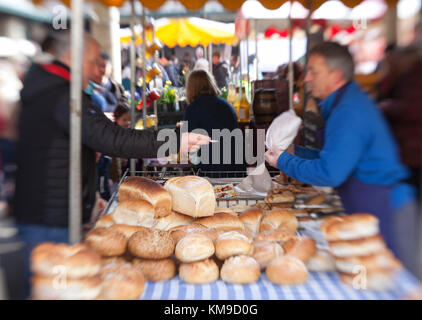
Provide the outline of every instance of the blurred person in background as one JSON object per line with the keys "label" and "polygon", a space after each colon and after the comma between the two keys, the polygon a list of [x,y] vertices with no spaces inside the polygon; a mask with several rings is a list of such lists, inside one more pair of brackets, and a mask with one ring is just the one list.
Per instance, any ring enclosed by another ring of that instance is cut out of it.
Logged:
{"label": "blurred person in background", "polygon": [[346,213],[366,212],[377,216],[380,222],[380,231],[388,246],[401,261],[416,275],[421,271],[418,260],[420,249],[418,241],[418,229],[415,196],[415,190],[407,182],[411,172],[400,162],[399,151],[391,131],[381,112],[353,80],[354,76],[354,61],[347,48],[332,42],[324,42],[311,49],[307,73],[304,80],[309,84],[313,96],[321,100],[319,104],[325,124],[321,151],[295,146],[294,151],[295,155],[276,149],[267,151],[266,156],[268,163],[293,178],[312,185],[334,187],[338,192]]}
{"label": "blurred person in background", "polygon": [[219,51],[214,51],[212,57],[212,62],[213,64],[212,69],[215,80],[218,87],[219,88],[228,87],[228,83],[230,75],[229,67],[227,63],[221,59],[221,55]]}
{"label": "blurred person in background", "polygon": [[[17,154],[18,172],[17,170],[14,216],[16,220],[20,237],[25,243],[27,273],[25,277],[28,286],[26,291],[29,295],[29,256],[33,248],[43,242],[69,242],[69,195],[70,101],[70,30],[60,31],[54,46],[54,55],[56,59],[53,63],[34,65],[26,75],[21,93],[22,109],[19,120],[19,138]],[[111,156],[127,158],[145,158],[156,157],[158,148],[165,142],[157,141],[157,131],[127,129],[116,125],[106,117],[100,109],[92,103],[89,94],[82,92],[82,147],[81,155],[82,195],[82,224],[89,223],[96,198],[96,151]],[[92,36],[85,33],[82,66],[82,87],[86,88],[89,82],[95,75],[101,48]],[[209,143],[209,137],[184,133],[180,139],[180,152],[195,151],[200,145]]]}
{"label": "blurred person in background", "polygon": [[209,68],[209,62],[205,59],[201,58],[196,61],[193,70],[203,69],[202,70],[210,71]]}
{"label": "blurred person in background", "polygon": [[169,79],[172,83],[172,85],[176,87],[180,87],[178,79],[178,69],[177,71],[178,63],[178,59],[177,57],[173,55],[167,62],[167,63],[164,67],[168,75]]}
{"label": "blurred person in background", "polygon": [[192,69],[192,60],[190,56],[189,52],[185,52],[185,53],[181,62],[178,68],[179,82],[180,86],[182,86],[182,87],[186,86],[187,76],[188,78],[189,73]]}
{"label": "blurred person in background", "polygon": [[199,61],[197,60],[202,59],[204,58],[204,50],[202,46],[200,46],[196,48],[195,53],[195,61]]}
{"label": "blurred person in background", "polygon": [[[208,71],[201,69],[192,71],[189,75],[186,88],[186,100],[188,104],[184,116],[184,121],[188,121],[188,131],[190,132],[196,129],[205,129],[211,138],[213,129],[227,129],[231,131],[239,128],[237,116],[232,107],[226,100],[219,97],[220,92],[212,75]],[[223,138],[220,138],[219,142],[215,144],[220,150],[220,158],[217,164],[212,163],[213,145],[209,149],[209,159],[208,164],[199,164],[199,168],[203,171],[246,171],[246,167],[242,164],[235,164],[235,142],[234,137],[231,141],[231,163],[225,164],[223,160],[224,153],[223,144]]]}

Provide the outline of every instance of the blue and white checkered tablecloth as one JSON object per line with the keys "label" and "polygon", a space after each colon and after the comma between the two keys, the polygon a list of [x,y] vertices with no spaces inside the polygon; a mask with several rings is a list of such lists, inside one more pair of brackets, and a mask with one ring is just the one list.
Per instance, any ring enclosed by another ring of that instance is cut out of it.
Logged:
{"label": "blue and white checkered tablecloth", "polygon": [[171,280],[163,282],[147,282],[144,292],[140,299],[147,300],[392,300],[403,299],[409,296],[418,286],[419,282],[408,271],[401,271],[396,274],[393,289],[386,291],[356,290],[340,281],[337,273],[321,273],[311,272],[306,283],[294,286],[283,286],[274,284],[269,281],[264,273],[262,273],[260,279],[257,283],[246,285],[236,285],[224,282],[220,280],[209,284],[201,285],[196,285],[185,283],[176,277]]}

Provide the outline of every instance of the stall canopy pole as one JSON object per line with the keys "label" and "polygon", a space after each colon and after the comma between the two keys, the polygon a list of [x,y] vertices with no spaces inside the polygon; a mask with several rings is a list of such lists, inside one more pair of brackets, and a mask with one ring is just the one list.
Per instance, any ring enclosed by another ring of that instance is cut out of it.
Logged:
{"label": "stall canopy pole", "polygon": [[254,19],[254,27],[255,45],[255,60],[256,64],[255,68],[256,76],[255,80],[258,80],[259,69],[258,64],[259,64],[258,55],[258,38],[257,31],[258,33],[257,22],[258,24],[257,19]]}
{"label": "stall canopy pole", "polygon": [[289,91],[289,108],[293,110],[293,80],[294,80],[293,76],[293,72],[292,51],[292,19],[291,15],[292,7],[293,4],[291,0],[290,2],[289,15],[289,60],[288,71]]}
{"label": "stall canopy pole", "polygon": [[84,36],[83,35],[83,0],[71,0],[72,23],[71,32],[71,73],[70,96],[70,159],[69,182],[69,242],[73,244],[81,242],[82,238],[82,198],[81,159],[81,129],[82,79],[82,61]]}
{"label": "stall canopy pole", "polygon": [[146,38],[145,21],[145,17],[146,11],[144,5],[142,8],[142,15],[141,19],[142,29],[142,75],[143,79],[142,86],[142,93],[143,109],[142,107],[143,113],[143,127],[145,131],[147,128],[147,123],[146,119],[147,113],[146,107],[147,109],[146,102],[146,92],[147,88],[146,83]]}
{"label": "stall canopy pole", "polygon": [[[131,0],[131,15],[130,24],[131,32],[130,55],[131,79],[130,83],[131,97],[131,128],[133,129],[135,126],[135,110],[136,106],[135,95],[136,71],[136,66],[135,43],[136,39],[135,30],[135,9],[134,0]],[[131,175],[134,175],[136,168],[136,163],[135,159],[130,159],[130,167]]]}

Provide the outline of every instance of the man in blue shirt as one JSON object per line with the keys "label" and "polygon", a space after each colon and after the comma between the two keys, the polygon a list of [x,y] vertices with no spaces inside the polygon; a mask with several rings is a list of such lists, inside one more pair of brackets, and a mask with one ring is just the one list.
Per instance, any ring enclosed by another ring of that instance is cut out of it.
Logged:
{"label": "man in blue shirt", "polygon": [[[321,101],[319,105],[325,124],[324,132],[321,132],[321,150],[312,149],[295,146],[294,155],[277,149],[267,150],[266,157],[268,163],[293,178],[312,185],[334,187],[338,192],[347,213],[366,212],[374,214],[379,218],[381,232],[389,247],[406,263],[406,254],[414,257],[418,254],[417,239],[417,222],[415,206],[414,190],[405,182],[409,177],[409,170],[400,163],[398,149],[388,125],[379,110],[353,80],[354,72],[354,61],[347,48],[333,42],[324,42],[314,47],[311,52],[305,81],[310,86],[313,96]],[[397,232],[407,222],[405,231]]]}

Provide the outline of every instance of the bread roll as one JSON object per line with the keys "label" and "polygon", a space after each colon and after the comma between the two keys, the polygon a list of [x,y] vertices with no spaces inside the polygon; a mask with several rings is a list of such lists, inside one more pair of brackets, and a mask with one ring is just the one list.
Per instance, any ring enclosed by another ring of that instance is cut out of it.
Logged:
{"label": "bread roll", "polygon": [[393,273],[389,270],[379,270],[375,272],[366,272],[362,271],[355,274],[351,274],[343,273],[339,272],[339,279],[344,283],[351,286],[357,290],[370,290],[383,291],[393,289],[394,285],[393,277]]}
{"label": "bread roll", "polygon": [[185,215],[172,211],[171,214],[165,217],[157,219],[157,224],[153,227],[156,229],[163,230],[167,231],[173,228],[180,226],[190,225],[193,221],[193,218],[189,216]]}
{"label": "bread roll", "polygon": [[257,233],[258,235],[261,219],[263,214],[262,210],[255,207],[253,207],[246,210],[239,215],[240,220],[242,221],[245,227],[245,231],[247,232],[254,237]]}
{"label": "bread roll", "polygon": [[55,277],[61,269],[65,273],[67,278],[77,278],[92,277],[99,274],[101,266],[101,255],[84,244],[69,245],[46,242],[38,245],[31,253],[30,259],[32,272],[45,277]]}
{"label": "bread roll", "polygon": [[402,264],[397,260],[389,250],[385,250],[378,253],[367,256],[357,257],[359,256],[344,258],[335,258],[335,265],[338,271],[343,273],[347,273],[351,274],[355,272],[356,267],[364,267],[367,272],[375,272],[381,270],[397,270],[402,268]]}
{"label": "bread roll", "polygon": [[283,228],[277,228],[279,229],[269,230],[265,231],[256,236],[254,240],[259,241],[265,241],[278,242],[283,243],[295,237],[295,233]]}
{"label": "bread roll", "polygon": [[293,203],[295,200],[295,195],[290,191],[284,191],[280,193],[273,193],[269,192],[265,198],[265,202],[270,204],[289,203]]}
{"label": "bread roll", "polygon": [[198,261],[190,263],[182,263],[179,268],[179,276],[181,280],[188,283],[197,284],[201,284],[210,283],[219,280],[219,269],[216,263],[211,259],[205,259],[207,260]]}
{"label": "bread roll", "polygon": [[170,257],[174,252],[175,247],[175,243],[169,232],[160,230],[145,228],[141,230],[132,235],[128,242],[128,248],[131,254],[137,257],[148,259],[162,259]]}
{"label": "bread roll", "polygon": [[284,254],[284,250],[282,248],[278,243],[269,241],[254,241],[253,245],[254,245],[253,257],[259,264],[261,268],[262,269],[267,268],[266,267],[270,261],[271,261],[275,258]]}
{"label": "bread roll", "polygon": [[372,237],[361,239],[356,240],[340,241],[332,241],[328,242],[331,252],[335,257],[339,257],[341,258],[346,257],[361,256],[365,256],[377,253],[385,250],[386,246],[381,236],[377,235]]}
{"label": "bread roll", "polygon": [[295,237],[288,241],[282,244],[286,255],[294,256],[304,262],[304,263],[316,253],[316,247],[315,240],[309,237],[303,236],[305,237]]}
{"label": "bread roll", "polygon": [[238,232],[234,231],[230,231],[219,235],[215,244],[215,254],[219,260],[224,260],[230,256],[241,255],[253,255],[253,244],[251,239],[244,235]]}
{"label": "bread roll", "polygon": [[238,214],[239,214],[248,209],[249,208],[251,207],[246,205],[240,204],[235,204],[237,205],[232,205],[228,208],[230,209],[234,212]]}
{"label": "bread roll", "polygon": [[266,269],[266,273],[268,280],[276,284],[285,285],[296,285],[304,283],[307,280],[308,274],[306,267],[302,261],[296,258],[291,256],[286,255],[284,256],[280,256],[272,260],[268,265]]}
{"label": "bread roll", "polygon": [[183,262],[191,262],[203,260],[213,255],[215,250],[213,241],[209,238],[204,235],[198,234],[188,234],[179,241],[176,246],[175,254],[178,259]]}
{"label": "bread roll", "polygon": [[174,260],[170,258],[156,260],[135,258],[133,261],[133,265],[137,268],[142,271],[146,280],[154,282],[165,281],[172,279],[176,274],[176,265]]}
{"label": "bread roll", "polygon": [[145,283],[145,279],[142,272],[130,264],[128,263],[115,263],[113,264],[109,264],[103,267],[101,274],[103,279],[102,288],[98,298],[100,299],[115,300],[132,300],[139,299],[144,291]]}
{"label": "bread roll", "polygon": [[164,187],[171,195],[173,204],[172,209],[180,213],[194,217],[202,217],[211,216],[215,213],[216,201],[213,186],[205,178],[194,176],[184,176],[182,177],[177,177],[171,178],[165,183]]}
{"label": "bread roll", "polygon": [[257,261],[253,258],[249,256],[243,255],[235,256],[226,259],[222,267],[220,274],[223,281],[236,284],[242,284],[253,283],[258,281],[260,276],[260,267]]}
{"label": "bread roll", "polygon": [[107,214],[98,220],[95,225],[94,228],[100,227],[104,227],[106,228],[111,227],[114,223],[113,219],[111,214]]}
{"label": "bread roll", "polygon": [[218,213],[211,217],[200,218],[195,220],[195,223],[201,224],[207,227],[214,228],[218,230],[224,231],[239,230],[245,230],[245,227],[240,218],[231,215],[227,213]]}
{"label": "bread roll", "polygon": [[260,227],[260,232],[281,228],[287,229],[293,233],[297,231],[298,226],[298,222],[296,216],[289,210],[277,209],[273,209],[265,215],[262,219]]}
{"label": "bread roll", "polygon": [[116,224],[120,224],[136,226],[141,226],[150,228],[154,227],[157,221],[154,217],[154,209],[152,205],[148,202],[144,200],[135,200],[131,201],[126,201],[119,203],[115,210],[112,214],[113,219]]}
{"label": "bread roll", "polygon": [[314,272],[332,272],[336,271],[335,262],[332,256],[329,251],[325,250],[317,250],[315,254],[306,261],[306,266],[309,271]]}
{"label": "bread roll", "polygon": [[174,240],[176,244],[184,237],[189,234],[201,234],[206,236],[214,242],[217,240],[218,234],[216,229],[214,228],[209,228],[204,226],[200,224],[191,224],[191,225],[175,227],[170,230],[171,235]]}
{"label": "bread roll", "polygon": [[170,193],[166,190],[158,183],[150,179],[142,177],[129,177],[123,182],[122,182],[119,188],[119,202],[129,201],[134,200],[140,200],[142,199],[148,201],[154,208],[155,215],[153,216],[156,218],[165,217],[171,213],[172,203],[172,199]]}
{"label": "bread roll", "polygon": [[31,295],[33,299],[38,300],[88,300],[97,299],[100,293],[102,286],[102,279],[100,275],[76,279],[66,278],[60,278],[57,273],[53,276],[49,277],[38,275],[34,275],[31,279]]}
{"label": "bread roll", "polygon": [[135,233],[143,229],[143,227],[137,226],[126,225],[120,224],[116,224],[111,227],[111,228],[118,231],[123,234],[126,238],[127,240]]}
{"label": "bread roll", "polygon": [[326,220],[321,226],[321,230],[324,234],[327,241],[350,240],[354,240],[374,236],[379,233],[379,222],[378,218],[370,214],[352,214],[354,215],[338,217],[338,219],[334,219]]}
{"label": "bread roll", "polygon": [[313,196],[306,200],[305,204],[308,205],[319,205],[325,202],[326,200],[326,195],[324,193],[320,193],[314,196]]}
{"label": "bread roll", "polygon": [[107,257],[112,256],[118,256],[123,254],[126,250],[127,244],[127,240],[125,236],[120,232],[113,228],[95,228],[88,233],[86,237],[84,242],[90,247],[102,255]]}

